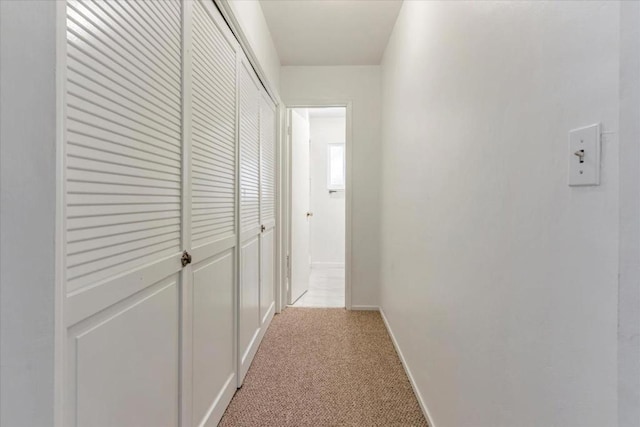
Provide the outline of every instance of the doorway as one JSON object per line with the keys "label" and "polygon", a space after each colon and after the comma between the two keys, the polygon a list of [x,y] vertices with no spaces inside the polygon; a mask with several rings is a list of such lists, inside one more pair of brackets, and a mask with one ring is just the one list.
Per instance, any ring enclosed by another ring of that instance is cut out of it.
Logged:
{"label": "doorway", "polygon": [[331,107],[288,108],[288,121],[290,130],[291,166],[291,277],[288,304],[295,307],[346,307],[346,263],[347,205],[347,109],[345,105]]}

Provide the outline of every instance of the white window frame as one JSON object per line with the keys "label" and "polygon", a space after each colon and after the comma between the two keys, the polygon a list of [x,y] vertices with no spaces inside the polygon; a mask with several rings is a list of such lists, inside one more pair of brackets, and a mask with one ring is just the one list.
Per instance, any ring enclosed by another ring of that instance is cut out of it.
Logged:
{"label": "white window frame", "polygon": [[[327,143],[327,189],[330,191],[344,191],[346,186],[346,145],[343,141],[339,143]],[[332,158],[331,156],[332,148],[335,148],[338,147],[342,149],[342,174],[343,180],[342,184],[334,184],[331,179],[332,175]]]}

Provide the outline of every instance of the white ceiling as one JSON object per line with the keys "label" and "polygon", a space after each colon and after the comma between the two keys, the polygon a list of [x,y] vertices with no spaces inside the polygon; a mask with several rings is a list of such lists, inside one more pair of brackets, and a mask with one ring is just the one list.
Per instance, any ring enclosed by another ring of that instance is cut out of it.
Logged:
{"label": "white ceiling", "polygon": [[402,0],[260,0],[262,8],[279,55],[282,65],[375,65],[379,64],[399,11],[402,4]]}

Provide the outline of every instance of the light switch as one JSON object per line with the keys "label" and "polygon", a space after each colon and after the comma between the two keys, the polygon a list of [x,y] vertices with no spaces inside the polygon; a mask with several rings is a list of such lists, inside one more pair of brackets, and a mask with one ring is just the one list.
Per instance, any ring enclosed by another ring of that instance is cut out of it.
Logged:
{"label": "light switch", "polygon": [[569,177],[568,181],[570,186],[591,186],[600,184],[600,153],[601,149],[600,136],[600,125],[596,124],[587,127],[571,130],[569,134]]}

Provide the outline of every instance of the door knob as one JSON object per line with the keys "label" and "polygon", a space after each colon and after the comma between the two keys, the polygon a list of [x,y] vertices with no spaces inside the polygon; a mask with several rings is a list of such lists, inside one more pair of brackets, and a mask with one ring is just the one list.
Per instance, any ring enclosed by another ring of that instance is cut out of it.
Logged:
{"label": "door knob", "polygon": [[181,263],[183,267],[191,263],[192,259],[191,255],[185,250],[182,255],[181,259]]}
{"label": "door knob", "polygon": [[265,232],[266,228],[265,225],[261,225],[261,232]]}
{"label": "door knob", "polygon": [[306,214],[307,218],[312,217],[313,215],[313,213],[311,212],[307,212]]}

